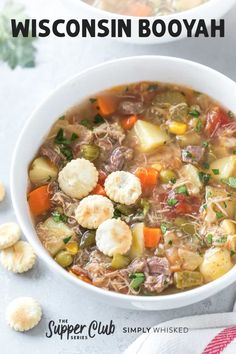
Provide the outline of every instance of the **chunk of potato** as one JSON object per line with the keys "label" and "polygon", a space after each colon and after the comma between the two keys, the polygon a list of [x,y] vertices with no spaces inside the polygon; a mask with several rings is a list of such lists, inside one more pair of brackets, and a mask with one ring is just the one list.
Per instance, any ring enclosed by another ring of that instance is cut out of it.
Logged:
{"label": "chunk of potato", "polygon": [[55,222],[51,216],[42,223],[39,223],[36,228],[37,233],[42,243],[51,255],[54,255],[58,253],[61,249],[65,248],[65,243],[63,240],[67,239],[69,237],[73,238],[75,235],[74,231],[68,227],[65,223],[61,222]]}
{"label": "chunk of potato", "polygon": [[179,249],[178,252],[179,256],[183,263],[182,262],[182,267],[184,270],[188,270],[193,271],[197,269],[199,267],[203,260],[201,256],[198,253],[186,250],[187,249]]}
{"label": "chunk of potato", "polygon": [[51,180],[56,178],[58,173],[58,168],[47,159],[48,158],[42,157],[37,157],[32,163],[29,172],[29,177],[32,183],[38,185],[44,184]]}
{"label": "chunk of potato", "polygon": [[133,129],[135,134],[138,138],[140,143],[140,150],[143,152],[150,152],[163,145],[169,141],[170,139],[169,135],[164,131],[157,125],[155,125],[146,121],[138,120],[135,124]]}
{"label": "chunk of potato", "polygon": [[189,193],[193,195],[199,194],[200,191],[203,186],[201,181],[199,177],[199,173],[198,169],[194,166],[190,164],[186,164],[181,168],[180,173],[179,171],[181,177],[182,177],[189,181],[186,183],[188,190]]}
{"label": "chunk of potato", "polygon": [[232,155],[232,156],[225,157],[217,160],[215,161],[210,164],[210,171],[213,177],[218,180],[227,179],[230,177],[236,177],[236,155]]}
{"label": "chunk of potato", "polygon": [[178,142],[181,147],[186,147],[190,145],[199,145],[201,141],[201,139],[200,135],[194,132],[190,132],[183,135],[180,135],[176,136],[176,138]]}
{"label": "chunk of potato", "polygon": [[229,251],[231,251],[235,252],[236,250],[236,235],[229,235],[227,238],[227,240],[225,246]]}
{"label": "chunk of potato", "polygon": [[210,282],[220,277],[226,273],[233,267],[233,263],[231,261],[230,253],[227,249],[221,248],[209,248],[205,253],[203,258],[203,262],[200,266],[200,270],[204,278],[205,282]]}
{"label": "chunk of potato", "polygon": [[[207,186],[205,190],[206,194],[205,197],[207,206],[206,213],[206,217],[205,219],[211,223],[217,221],[217,216],[215,212],[216,210],[217,212],[217,205],[218,203],[223,210],[224,210],[227,215],[227,217],[231,219],[234,217],[236,206],[236,201],[229,197],[227,191],[223,189],[218,188],[209,186]],[[221,202],[218,202],[218,200],[223,200],[228,198],[230,198],[231,199],[227,200]]]}
{"label": "chunk of potato", "polygon": [[175,284],[178,289],[193,288],[191,287],[199,286],[203,284],[203,277],[201,273],[197,271],[180,271],[182,272],[178,272],[174,273],[174,280]]}
{"label": "chunk of potato", "polygon": [[143,256],[145,248],[144,241],[144,224],[142,223],[137,223],[132,226],[132,244],[131,248],[129,252],[129,256],[133,259]]}
{"label": "chunk of potato", "polygon": [[236,232],[236,227],[235,223],[231,220],[226,219],[221,222],[220,227],[222,228],[226,235],[234,235]]}

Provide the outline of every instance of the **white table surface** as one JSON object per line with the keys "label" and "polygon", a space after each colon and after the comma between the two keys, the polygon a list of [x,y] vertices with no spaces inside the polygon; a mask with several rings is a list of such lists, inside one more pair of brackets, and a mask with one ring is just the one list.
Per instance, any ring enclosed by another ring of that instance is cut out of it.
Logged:
{"label": "white table surface", "polygon": [[[236,283],[215,296],[194,305],[175,310],[151,312],[128,311],[92,301],[73,286],[65,282],[56,274],[51,272],[39,258],[35,267],[27,273],[20,275],[15,275],[0,267],[0,354],[7,354],[91,354],[121,353],[138,335],[122,334],[122,326],[151,326],[166,320],[189,315],[231,311],[236,297]],[[107,60],[126,56],[150,54],[177,56],[197,61],[215,68],[236,80],[236,40],[235,33],[236,7],[232,12],[226,16],[226,23],[227,27],[225,39],[190,39],[160,46],[143,46],[129,45],[105,39],[101,40],[90,39],[82,40],[47,38],[38,41],[37,67],[33,69],[24,69],[18,68],[12,72],[5,64],[0,64],[0,160],[1,164],[0,173],[0,179],[5,183],[7,190],[7,198],[0,206],[0,223],[15,220],[14,212],[11,204],[9,186],[9,173],[12,154],[17,137],[30,113],[37,104],[43,99],[59,84],[69,77],[90,66]],[[107,323],[112,319],[117,327],[114,335],[108,337],[98,336],[94,339],[83,341],[61,340],[55,336],[50,339],[45,338],[45,333],[49,319],[67,318],[71,323],[88,323],[93,319]],[[31,331],[23,334],[12,331],[7,325],[4,317],[7,304],[16,296],[33,296],[40,302],[43,308],[43,318],[38,327]],[[63,16],[64,11],[63,5],[53,0],[37,0],[39,1],[22,0],[27,6],[32,17],[49,17],[49,12],[57,10],[57,17]]]}

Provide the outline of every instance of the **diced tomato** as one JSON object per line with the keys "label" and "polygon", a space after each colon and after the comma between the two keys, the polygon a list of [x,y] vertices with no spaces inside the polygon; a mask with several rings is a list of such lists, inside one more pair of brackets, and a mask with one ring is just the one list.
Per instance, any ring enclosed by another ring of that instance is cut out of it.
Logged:
{"label": "diced tomato", "polygon": [[230,118],[226,112],[220,108],[221,107],[216,106],[207,113],[207,120],[205,128],[205,134],[209,137],[213,137],[216,133],[218,129],[222,126],[227,124],[230,123]]}
{"label": "diced tomato", "polygon": [[182,202],[182,201],[178,203],[174,211],[175,211],[175,214],[181,215],[188,214],[192,213],[192,209],[191,205],[190,205],[186,202]]}
{"label": "diced tomato", "polygon": [[174,217],[177,215],[194,214],[198,213],[200,208],[201,204],[200,198],[196,197],[185,196],[183,195],[173,194],[166,199],[166,203],[168,199],[174,199],[178,201],[175,205],[171,206],[171,208],[169,214],[170,217]]}

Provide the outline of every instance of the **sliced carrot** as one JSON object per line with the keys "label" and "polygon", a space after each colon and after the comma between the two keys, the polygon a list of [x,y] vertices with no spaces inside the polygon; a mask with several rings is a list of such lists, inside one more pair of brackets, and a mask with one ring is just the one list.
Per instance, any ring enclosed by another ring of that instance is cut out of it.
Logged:
{"label": "sliced carrot", "polygon": [[105,190],[102,185],[98,184],[97,185],[94,189],[90,194],[95,195],[107,196],[106,195],[106,194]]}
{"label": "sliced carrot", "polygon": [[103,186],[104,186],[105,181],[107,177],[106,173],[104,171],[100,170],[99,169],[99,173],[98,184],[99,184]]}
{"label": "sliced carrot", "polygon": [[108,116],[114,113],[117,107],[117,102],[113,97],[109,96],[101,96],[97,98],[97,105],[101,114],[104,116]]}
{"label": "sliced carrot", "polygon": [[79,279],[87,283],[92,284],[93,284],[91,280],[89,280],[91,279],[86,276],[82,275],[78,277],[80,278]]}
{"label": "sliced carrot", "polygon": [[48,184],[43,186],[39,187],[28,194],[28,200],[29,206],[31,211],[34,216],[38,216],[46,212],[50,209],[51,206],[50,201],[50,196],[48,188]]}
{"label": "sliced carrot", "polygon": [[81,280],[87,283],[92,284],[92,283],[91,279],[78,270],[73,268],[72,268],[68,271],[71,273],[75,275]]}
{"label": "sliced carrot", "polygon": [[141,167],[136,170],[135,174],[140,180],[143,188],[145,189],[150,188],[154,188],[156,185],[158,181],[159,173],[155,168],[150,167],[144,168],[146,167]]}
{"label": "sliced carrot", "polygon": [[160,242],[162,235],[161,229],[159,228],[152,228],[144,227],[144,239],[145,247],[148,248],[152,248],[157,247],[157,246]]}
{"label": "sliced carrot", "polygon": [[132,115],[128,117],[122,118],[120,122],[122,127],[124,128],[122,129],[128,130],[132,128],[136,122],[138,118],[137,117],[136,115]]}
{"label": "sliced carrot", "polygon": [[145,4],[142,2],[136,2],[135,0],[135,4],[130,4],[132,5],[128,6],[127,13],[129,16],[146,17],[151,16],[153,13],[152,9],[149,5]]}

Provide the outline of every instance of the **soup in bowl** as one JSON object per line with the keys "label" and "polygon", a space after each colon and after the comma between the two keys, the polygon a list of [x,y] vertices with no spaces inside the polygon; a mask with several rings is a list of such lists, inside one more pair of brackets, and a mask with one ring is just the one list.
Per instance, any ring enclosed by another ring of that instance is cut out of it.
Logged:
{"label": "soup in bowl", "polygon": [[122,15],[142,17],[156,16],[160,16],[167,15],[174,13],[188,10],[200,5],[209,0],[122,0],[118,1],[112,0],[83,0],[85,3],[102,10]]}
{"label": "soup in bowl", "polygon": [[[189,36],[185,23],[191,24],[194,18],[195,22],[190,35],[194,37],[203,19],[207,28],[215,28],[215,20],[218,27],[218,19],[222,18],[235,4],[236,0],[221,1],[221,0],[170,0],[155,1],[141,0],[116,1],[112,0],[85,1],[81,0],[67,0],[68,5],[65,9],[69,16],[76,13],[90,21],[92,19],[99,20],[103,19],[108,21],[115,20],[121,20],[125,21],[128,19],[132,19],[131,36],[115,37],[120,41],[142,44],[160,44],[178,40]],[[172,26],[176,21],[181,25],[181,33],[177,36],[172,35],[166,30],[164,35],[160,36],[156,36],[155,31],[158,26],[156,22],[158,20],[164,23],[167,29]],[[143,17],[148,19],[150,35],[144,37],[140,33],[140,19],[143,20]],[[220,35],[219,26],[216,35]],[[222,21],[220,26],[223,26]]]}
{"label": "soup in bowl", "polygon": [[[12,196],[17,215],[26,235],[50,266],[80,286],[109,299],[116,299],[120,305],[148,309],[162,309],[171,306],[176,307],[197,301],[216,292],[233,281],[235,270],[235,198],[236,176],[234,102],[234,83],[220,74],[201,65],[174,58],[142,57],[119,60],[99,66],[86,72],[64,85],[36,111],[23,132],[16,150],[12,173]],[[32,151],[27,150],[28,141],[32,142]],[[18,172],[19,155],[22,165]]]}

